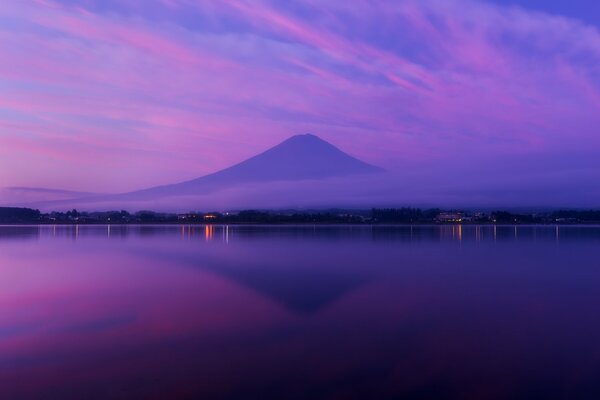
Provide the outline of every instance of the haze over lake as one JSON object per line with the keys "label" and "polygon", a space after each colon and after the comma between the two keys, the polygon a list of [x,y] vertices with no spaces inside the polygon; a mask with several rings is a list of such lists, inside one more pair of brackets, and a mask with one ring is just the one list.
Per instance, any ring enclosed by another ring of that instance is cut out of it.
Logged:
{"label": "haze over lake", "polygon": [[596,256],[600,238],[600,227],[516,226],[38,226],[0,227],[0,397],[11,399],[135,399],[404,398],[600,398],[597,376],[600,371],[600,321],[598,317],[600,270]]}

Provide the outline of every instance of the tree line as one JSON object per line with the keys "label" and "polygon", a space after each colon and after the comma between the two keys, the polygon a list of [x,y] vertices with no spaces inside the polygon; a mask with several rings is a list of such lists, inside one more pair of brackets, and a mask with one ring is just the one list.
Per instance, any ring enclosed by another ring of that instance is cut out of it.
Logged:
{"label": "tree line", "polygon": [[[199,224],[207,223],[230,224],[240,223],[257,224],[304,224],[308,223],[335,224],[425,224],[451,222],[471,223],[484,224],[488,223],[505,224],[582,223],[600,223],[600,210],[561,210],[549,212],[527,213],[517,213],[506,211],[481,212],[454,210],[443,210],[438,208],[424,209],[408,207],[396,208],[375,208],[368,210],[319,210],[315,211],[245,210],[234,212],[191,212],[179,214],[148,211],[140,211],[133,213],[124,210],[100,212],[80,212],[75,209],[71,211],[43,213],[38,210],[27,208],[0,207],[0,223],[5,224]],[[444,217],[452,214],[452,221]]]}

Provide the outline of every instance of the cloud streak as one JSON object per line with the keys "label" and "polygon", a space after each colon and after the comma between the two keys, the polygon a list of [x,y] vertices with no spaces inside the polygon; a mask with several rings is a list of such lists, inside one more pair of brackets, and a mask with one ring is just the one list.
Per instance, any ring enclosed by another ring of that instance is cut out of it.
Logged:
{"label": "cloud streak", "polygon": [[[196,177],[237,162],[295,133],[314,132],[354,155],[391,170],[419,169],[435,176],[431,183],[460,172],[463,179],[482,180],[480,163],[498,165],[510,160],[535,160],[521,172],[532,176],[569,165],[572,160],[588,159],[585,169],[598,169],[600,163],[587,156],[599,149],[600,103],[600,34],[597,27],[568,17],[474,0],[406,0],[398,2],[277,1],[203,1],[171,0],[145,2],[113,1],[38,0],[5,2],[0,8],[0,120],[1,132],[0,186],[56,186],[74,190],[123,191]],[[489,182],[504,182],[511,175],[490,167]],[[578,175],[568,174],[571,183]]]}

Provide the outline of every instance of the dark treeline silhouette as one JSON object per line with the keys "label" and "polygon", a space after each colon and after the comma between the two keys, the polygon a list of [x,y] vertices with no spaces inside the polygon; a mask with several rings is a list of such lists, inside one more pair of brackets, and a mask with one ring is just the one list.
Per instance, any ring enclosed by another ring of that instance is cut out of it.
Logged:
{"label": "dark treeline silhouette", "polygon": [[6,208],[0,208],[0,223],[11,224],[160,224],[229,223],[233,224],[238,223],[264,224],[303,223],[360,224],[368,220],[369,213],[357,211],[352,212],[330,211],[301,212],[295,211],[290,212],[247,210],[229,213],[209,212],[211,213],[193,212],[179,214],[148,211],[142,211],[131,213],[124,211],[92,212],[80,212],[75,209],[65,212],[52,212],[44,214],[37,210],[28,209]]}
{"label": "dark treeline silhouette", "polygon": [[586,222],[600,222],[600,210],[561,210],[552,214],[556,219],[575,220]]}
{"label": "dark treeline silhouette", "polygon": [[435,209],[423,210],[416,208],[405,207],[407,208],[402,208],[372,209],[371,213],[371,217],[374,221],[392,223],[409,223],[430,222],[434,221],[441,211],[440,209]]}
{"label": "dark treeline silhouette", "polygon": [[537,215],[533,214],[518,214],[512,213],[505,211],[494,211],[491,215],[492,222],[503,224],[521,223],[522,224],[534,223],[555,222],[551,216],[545,219],[544,216]]}
{"label": "dark treeline silhouette", "polygon": [[42,219],[42,215],[39,210],[37,210],[26,208],[0,207],[0,223],[39,223]]}
{"label": "dark treeline silhouette", "polygon": [[504,224],[551,224],[600,223],[600,210],[564,210],[541,213],[513,213],[506,211],[496,211],[489,213],[465,211],[433,209],[406,208],[376,208],[369,210],[342,210],[338,209],[309,211],[288,210],[284,211],[246,210],[234,212],[191,212],[178,214],[143,211],[132,213],[125,211],[89,212],[80,212],[74,209],[66,212],[57,212],[43,213],[33,209],[0,207],[0,223],[5,224],[204,224],[208,223],[223,224],[369,224],[441,224],[445,223]]}
{"label": "dark treeline silhouette", "polygon": [[349,212],[336,212],[332,211],[310,212],[286,211],[288,212],[275,211],[243,210],[238,212],[230,213],[221,213],[217,212],[207,213],[191,213],[178,215],[178,221],[185,223],[225,223],[282,224],[286,223],[291,224],[314,223],[333,224],[360,224],[368,221],[368,213],[360,212],[351,213]]}

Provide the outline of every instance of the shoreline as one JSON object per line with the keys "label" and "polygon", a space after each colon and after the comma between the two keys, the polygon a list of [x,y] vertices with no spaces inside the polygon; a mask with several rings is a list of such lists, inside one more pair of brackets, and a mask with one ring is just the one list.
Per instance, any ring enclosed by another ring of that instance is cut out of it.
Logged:
{"label": "shoreline", "polygon": [[85,223],[35,223],[0,223],[0,227],[39,227],[46,226],[50,227],[59,226],[63,227],[72,226],[95,226],[99,227],[114,226],[118,227],[121,226],[169,226],[173,227],[198,226],[243,226],[266,227],[311,227],[316,226],[325,227],[332,226],[365,227],[439,227],[445,226],[452,227],[462,226],[463,227],[513,227],[517,226],[526,227],[553,227],[557,226],[564,227],[600,227],[600,222],[560,223],[330,223],[326,222],[304,223],[283,222],[281,223],[257,222],[239,222],[227,223],[221,222],[217,223],[203,222],[181,223]]}

